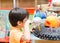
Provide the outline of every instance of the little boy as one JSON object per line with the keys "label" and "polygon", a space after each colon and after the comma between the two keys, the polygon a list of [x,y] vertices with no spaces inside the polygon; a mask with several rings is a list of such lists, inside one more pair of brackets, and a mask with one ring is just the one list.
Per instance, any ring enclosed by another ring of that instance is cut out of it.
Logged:
{"label": "little boy", "polygon": [[[25,25],[28,25],[29,23],[28,24],[29,13],[25,10],[22,8],[15,8],[13,9],[9,12],[9,19],[10,23],[12,26],[12,27],[10,31],[10,38],[9,43],[30,43],[31,42],[30,39],[30,34],[29,27]],[[22,31],[23,28],[24,31]],[[26,30],[27,30],[27,31],[26,32]],[[28,34],[28,35],[27,36],[27,34]]]}

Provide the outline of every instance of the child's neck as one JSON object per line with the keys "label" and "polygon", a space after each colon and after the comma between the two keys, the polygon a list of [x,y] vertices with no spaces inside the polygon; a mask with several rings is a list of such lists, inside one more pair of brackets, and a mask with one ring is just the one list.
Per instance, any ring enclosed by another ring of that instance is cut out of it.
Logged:
{"label": "child's neck", "polygon": [[12,28],[15,29],[19,31],[21,31],[23,30],[19,27],[17,26]]}

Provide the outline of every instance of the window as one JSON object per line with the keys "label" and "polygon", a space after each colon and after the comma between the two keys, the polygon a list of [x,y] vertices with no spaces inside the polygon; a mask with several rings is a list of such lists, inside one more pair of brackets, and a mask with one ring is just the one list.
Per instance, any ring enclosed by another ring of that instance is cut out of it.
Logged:
{"label": "window", "polygon": [[40,4],[48,4],[48,0],[17,0],[17,7],[21,7],[19,6],[24,7],[35,7],[36,3],[37,5]]}
{"label": "window", "polygon": [[[47,4],[48,2],[48,0],[16,0],[16,2],[15,6],[17,7],[21,7],[26,8],[24,7],[28,8],[33,7],[33,9],[36,5],[41,4]],[[13,8],[14,5],[12,4],[14,3],[13,0],[0,0],[0,8]]]}
{"label": "window", "polygon": [[35,0],[17,0],[17,6],[20,7],[20,6],[23,7],[34,7],[35,5]]}
{"label": "window", "polygon": [[13,0],[0,0],[1,4],[0,2],[0,7],[3,8],[12,8],[13,6]]}
{"label": "window", "polygon": [[48,4],[48,0],[37,0],[37,4]]}

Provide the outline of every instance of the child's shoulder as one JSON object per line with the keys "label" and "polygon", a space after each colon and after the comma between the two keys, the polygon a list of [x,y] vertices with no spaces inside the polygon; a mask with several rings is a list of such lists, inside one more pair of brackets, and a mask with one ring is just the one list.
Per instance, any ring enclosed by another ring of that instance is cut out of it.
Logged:
{"label": "child's shoulder", "polygon": [[12,30],[9,31],[11,32],[16,32],[17,30],[16,29],[12,29]]}
{"label": "child's shoulder", "polygon": [[21,32],[19,30],[13,29],[9,31],[14,33],[17,32]]}
{"label": "child's shoulder", "polygon": [[23,34],[23,32],[18,31],[20,30],[13,29],[9,31],[11,32],[9,33],[18,34]]}
{"label": "child's shoulder", "polygon": [[13,30],[10,30],[10,35],[12,35],[16,34],[17,31],[15,29],[11,29]]}

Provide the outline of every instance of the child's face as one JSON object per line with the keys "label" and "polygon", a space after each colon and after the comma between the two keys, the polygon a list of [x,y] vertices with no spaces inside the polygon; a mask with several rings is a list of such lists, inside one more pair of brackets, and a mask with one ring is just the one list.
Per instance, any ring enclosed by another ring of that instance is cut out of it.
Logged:
{"label": "child's face", "polygon": [[18,26],[21,28],[23,28],[26,21],[27,21],[27,16],[23,21],[23,22],[18,23]]}
{"label": "child's face", "polygon": [[27,16],[23,21],[23,28],[25,23],[27,20]]}

